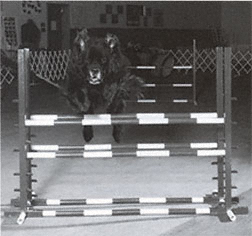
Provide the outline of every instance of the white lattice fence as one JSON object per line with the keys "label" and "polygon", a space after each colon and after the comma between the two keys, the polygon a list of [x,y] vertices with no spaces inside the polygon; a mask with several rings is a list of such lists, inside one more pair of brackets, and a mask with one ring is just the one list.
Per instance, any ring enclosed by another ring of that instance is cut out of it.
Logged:
{"label": "white lattice fence", "polygon": [[203,49],[205,50],[196,51],[196,70],[199,71],[205,72],[208,71],[212,73],[216,70],[216,53],[215,49]]}
{"label": "white lattice fence", "polygon": [[237,74],[239,75],[242,74],[248,74],[252,72],[252,51],[247,51],[243,52],[241,51],[237,51],[232,53],[232,71]]}
{"label": "white lattice fence", "polygon": [[[252,51],[233,51],[232,54],[232,72],[239,75],[242,74],[248,74],[252,72]],[[215,49],[204,49],[202,50],[197,50],[195,54],[196,56],[196,70],[198,71],[207,72],[207,71],[212,73],[215,72],[216,68],[216,53]],[[192,65],[193,61],[193,52],[190,50],[183,50],[185,51],[180,50],[176,51],[170,50],[166,53],[173,55],[178,66],[183,66]]]}
{"label": "white lattice fence", "polygon": [[[232,63],[231,68],[232,66],[232,72],[239,75],[244,74],[248,74],[252,72],[252,51],[243,51],[245,52],[239,51],[233,51],[232,54]],[[197,58],[196,69],[204,72],[208,71],[213,72],[216,70],[216,54],[215,50],[211,49],[213,50],[205,50],[197,51],[196,56]]]}
{"label": "white lattice fence", "polygon": [[[64,51],[35,51],[31,52],[30,63],[32,71],[39,77],[48,80],[56,82],[65,79],[70,56],[71,52],[69,49]],[[233,51],[232,56],[232,70],[234,74],[248,74],[252,72],[252,51]],[[215,49],[204,49],[202,50],[197,50],[195,54],[196,56],[196,71],[209,72],[213,73],[216,69],[216,53]],[[169,54],[173,56],[175,60],[176,65],[181,66],[187,66],[193,64],[193,51],[188,49],[184,50],[170,50],[166,51],[162,50],[162,54]],[[0,82],[1,88],[4,83],[11,84],[16,76],[11,67],[2,64],[0,72],[1,72],[1,80]]]}
{"label": "white lattice fence", "polygon": [[15,52],[12,52],[8,54],[3,50],[1,48],[1,58],[0,77],[0,88],[2,89],[5,84],[10,85],[14,80],[17,76],[17,57]]}
{"label": "white lattice fence", "polygon": [[[216,69],[216,53],[215,49],[203,49],[205,50],[200,50],[195,52],[196,68],[197,71],[207,72],[206,71],[213,73]],[[186,49],[184,50],[180,49],[175,51],[171,50],[163,51],[162,54],[174,56],[175,65],[178,66],[192,66],[193,64],[194,59],[193,50]]]}
{"label": "white lattice fence", "polygon": [[4,83],[5,85],[5,83],[10,85],[13,81],[15,79],[15,75],[10,67],[4,66],[6,65],[1,65],[0,72],[1,79],[0,80],[0,87],[1,89]]}
{"label": "white lattice fence", "polygon": [[178,49],[180,50],[174,51],[175,50],[170,50],[166,51],[166,54],[171,55],[174,59],[174,64],[177,66],[189,66],[193,65],[193,51],[188,49],[184,50]]}
{"label": "white lattice fence", "polygon": [[[234,74],[248,74],[252,72],[252,52],[250,51],[233,51],[232,56],[232,70]],[[216,50],[214,49],[204,49],[202,50],[198,50],[195,52],[196,60],[196,70],[198,71],[207,72],[211,72],[211,73],[215,72],[216,68]],[[175,60],[175,64],[178,66],[185,66],[192,65],[194,60],[193,55],[193,51],[188,49],[184,50],[180,49],[176,51],[172,50],[163,51],[161,49],[160,52],[157,49],[156,52],[162,54],[167,55],[171,55],[173,56]]]}
{"label": "white lattice fence", "polygon": [[30,62],[31,70],[39,77],[41,77],[45,79],[57,82],[57,81],[65,79],[68,65],[70,56],[70,50],[67,50],[63,51],[35,51],[31,53]]}
{"label": "white lattice fence", "polygon": [[[34,73],[40,77],[54,81],[65,80],[67,68],[71,52],[69,49],[65,51],[48,51],[32,52],[31,59],[31,67]],[[215,49],[204,49],[202,50],[198,50],[195,52],[196,58],[196,71],[209,72],[213,73],[216,69],[216,53]],[[252,72],[252,52],[250,51],[243,52],[237,51],[232,53],[232,65],[233,73],[239,75],[243,73],[247,74]],[[193,51],[188,49],[184,50],[179,49],[175,51],[173,50],[164,51],[163,49],[161,52],[163,54],[169,54],[173,56],[175,60],[176,65],[181,66],[187,66],[193,64]]]}
{"label": "white lattice fence", "polygon": [[171,54],[172,54],[176,62],[176,65],[180,66],[184,66],[191,65],[193,62],[193,52],[188,49],[184,51],[180,50],[175,51],[171,50],[167,51]]}

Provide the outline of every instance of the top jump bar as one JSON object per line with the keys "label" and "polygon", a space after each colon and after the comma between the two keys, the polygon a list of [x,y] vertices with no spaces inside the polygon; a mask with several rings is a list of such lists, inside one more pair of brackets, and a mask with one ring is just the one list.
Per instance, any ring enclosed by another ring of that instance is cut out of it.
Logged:
{"label": "top jump bar", "polygon": [[126,124],[144,125],[165,124],[224,124],[224,118],[217,117],[217,113],[173,113],[175,114],[167,113],[131,113],[127,114],[100,114],[92,115],[76,116],[52,115],[54,114],[46,115],[31,115],[30,119],[25,119],[25,126],[43,126],[66,125],[75,124],[84,126],[91,125],[103,125]]}

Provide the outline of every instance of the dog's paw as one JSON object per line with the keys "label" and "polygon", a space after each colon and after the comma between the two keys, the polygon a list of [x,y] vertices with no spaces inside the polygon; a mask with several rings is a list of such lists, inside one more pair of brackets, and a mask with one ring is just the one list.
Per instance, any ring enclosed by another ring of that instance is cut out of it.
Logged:
{"label": "dog's paw", "polygon": [[121,139],[122,129],[120,126],[114,126],[113,129],[113,135],[112,133],[114,140],[118,143],[120,143]]}
{"label": "dog's paw", "polygon": [[93,130],[92,126],[85,126],[83,129],[83,137],[86,142],[90,142],[94,135],[93,134]]}

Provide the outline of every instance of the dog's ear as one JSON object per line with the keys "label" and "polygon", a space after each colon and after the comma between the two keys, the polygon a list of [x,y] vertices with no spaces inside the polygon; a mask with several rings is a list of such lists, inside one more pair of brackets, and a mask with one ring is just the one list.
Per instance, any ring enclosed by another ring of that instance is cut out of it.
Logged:
{"label": "dog's ear", "polygon": [[77,33],[82,37],[80,38],[84,38],[82,39],[86,41],[89,39],[88,33],[88,30],[85,28],[82,29],[82,30]]}
{"label": "dog's ear", "polygon": [[105,41],[107,45],[108,45],[112,52],[117,48],[118,48],[120,43],[119,44],[119,40],[116,35],[115,35],[108,33],[105,38]]}
{"label": "dog's ear", "polygon": [[88,32],[86,28],[83,29],[77,33],[77,36],[75,41],[76,41],[75,43],[79,44],[80,50],[83,51],[85,50],[87,41],[89,40]]}

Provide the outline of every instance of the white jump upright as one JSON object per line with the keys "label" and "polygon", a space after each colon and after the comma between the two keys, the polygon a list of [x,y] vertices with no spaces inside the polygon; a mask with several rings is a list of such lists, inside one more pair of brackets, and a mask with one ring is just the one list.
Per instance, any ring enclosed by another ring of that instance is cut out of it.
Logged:
{"label": "white jump upright", "polygon": [[[235,172],[231,170],[231,153],[232,149],[231,140],[231,48],[217,48],[217,112],[206,113],[202,112],[196,113],[142,113],[109,115],[111,114],[86,115],[82,116],[50,114],[31,114],[29,107],[29,49],[22,49],[18,50],[19,82],[19,172],[14,174],[20,177],[20,187],[15,190],[20,192],[19,198],[12,200],[13,210],[4,212],[6,217],[17,217],[17,223],[22,224],[27,217],[86,217],[95,216],[164,215],[217,215],[221,221],[234,221],[237,214],[246,214],[249,210],[245,207],[233,208],[231,203],[238,202],[237,198],[232,197],[231,173]],[[40,199],[34,193],[32,183],[36,181],[32,176],[32,169],[37,166],[31,163],[33,159],[70,158],[121,158],[134,157],[138,158],[159,157],[169,157],[172,156],[180,156],[217,157],[217,161],[213,163],[218,165],[218,176],[213,178],[218,180],[218,192],[194,197],[167,197],[163,196],[154,198],[149,197],[121,198],[94,198],[72,199]],[[114,124],[145,125],[165,125],[180,124],[211,125],[219,128],[217,142],[205,143],[156,143],[139,143],[123,145],[99,144],[93,145],[87,144],[82,146],[76,145],[61,145],[57,144],[41,145],[32,143],[30,131],[33,127],[42,126],[76,125],[80,126],[97,125],[111,125]],[[204,208],[168,208],[168,204],[209,204]],[[140,207],[124,208],[131,204],[165,205],[163,208],[144,208]],[[102,208],[86,209],[86,205],[119,205],[123,208]],[[83,206],[78,210],[71,211],[63,206]],[[49,210],[46,206],[61,206],[56,210]]]}

